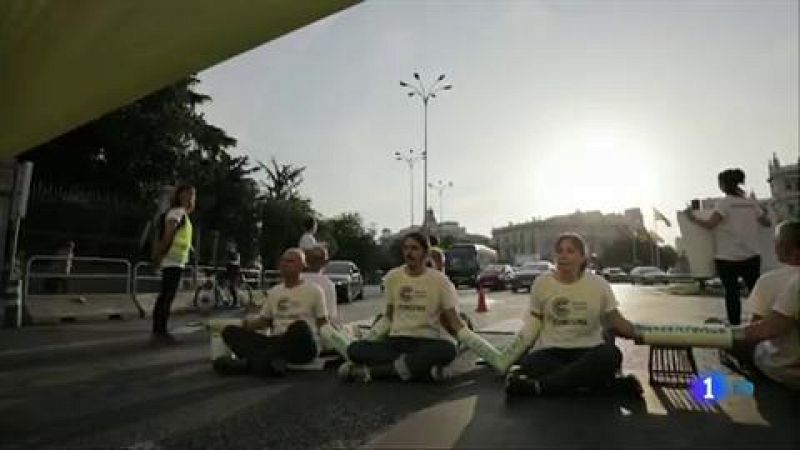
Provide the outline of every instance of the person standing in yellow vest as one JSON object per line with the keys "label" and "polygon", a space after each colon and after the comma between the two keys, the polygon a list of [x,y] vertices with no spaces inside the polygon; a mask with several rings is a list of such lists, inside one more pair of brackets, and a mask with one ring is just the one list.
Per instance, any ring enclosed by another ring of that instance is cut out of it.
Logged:
{"label": "person standing in yellow vest", "polygon": [[173,344],[177,341],[167,330],[167,324],[169,317],[172,303],[176,295],[183,270],[189,259],[189,252],[191,248],[193,230],[189,215],[194,209],[196,198],[196,189],[190,185],[180,185],[173,192],[170,202],[170,208],[164,216],[163,232],[158,243],[155,258],[155,263],[161,266],[162,278],[161,289],[152,313],[153,321],[151,343],[155,345]]}

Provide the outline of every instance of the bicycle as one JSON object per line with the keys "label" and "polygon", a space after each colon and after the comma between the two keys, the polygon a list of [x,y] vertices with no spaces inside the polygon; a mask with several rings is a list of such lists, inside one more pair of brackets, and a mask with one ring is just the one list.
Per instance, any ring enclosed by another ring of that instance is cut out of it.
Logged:
{"label": "bicycle", "polygon": [[[207,280],[196,289],[193,301],[193,306],[202,311],[208,311],[222,309],[249,309],[253,307],[255,295],[253,289],[242,276],[235,284],[234,291],[231,288],[231,279],[224,273],[220,273],[213,275],[207,273]],[[236,293],[235,297],[232,292]]]}

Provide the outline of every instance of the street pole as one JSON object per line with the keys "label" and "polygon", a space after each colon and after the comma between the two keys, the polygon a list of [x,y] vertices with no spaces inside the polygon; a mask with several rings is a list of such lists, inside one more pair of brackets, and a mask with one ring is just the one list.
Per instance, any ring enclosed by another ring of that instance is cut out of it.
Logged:
{"label": "street pole", "polygon": [[407,164],[409,169],[410,185],[410,226],[414,226],[414,219],[413,182],[413,172],[414,162],[422,157],[421,155],[415,155],[413,149],[410,149],[406,152],[401,153],[396,151],[394,154],[396,160],[401,161],[405,161]]}
{"label": "street pole", "polygon": [[443,213],[443,194],[444,190],[448,188],[453,186],[452,181],[445,182],[439,179],[436,184],[428,183],[427,186],[431,188],[436,189],[438,192],[440,211],[439,222],[443,221],[444,216]]}
{"label": "street pole", "polygon": [[426,228],[425,219],[427,217],[428,201],[427,191],[428,181],[428,172],[427,168],[428,154],[427,140],[428,128],[427,121],[428,123],[428,103],[431,98],[435,98],[438,92],[452,89],[452,85],[448,84],[439,87],[439,83],[444,80],[445,75],[441,74],[437,79],[426,88],[423,84],[418,73],[414,72],[413,76],[416,81],[415,86],[404,81],[400,81],[401,87],[409,89],[407,93],[409,97],[417,96],[422,100],[424,113],[423,118],[424,135],[423,142],[423,151],[422,155],[423,161],[423,217],[422,222],[423,228]]}

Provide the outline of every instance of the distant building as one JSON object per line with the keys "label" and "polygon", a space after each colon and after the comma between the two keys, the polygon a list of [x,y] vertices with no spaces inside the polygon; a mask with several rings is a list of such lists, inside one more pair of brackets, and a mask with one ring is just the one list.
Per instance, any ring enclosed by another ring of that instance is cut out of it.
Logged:
{"label": "distant building", "polygon": [[627,210],[622,214],[604,214],[598,211],[582,212],[578,211],[572,214],[552,217],[544,220],[534,220],[518,224],[510,224],[505,227],[496,228],[492,230],[493,241],[498,251],[499,258],[504,261],[513,261],[520,255],[539,255],[543,258],[552,260],[553,247],[557,238],[561,233],[569,231],[576,232],[586,239],[592,253],[602,253],[603,249],[619,238],[630,239],[635,231],[643,229],[643,217],[639,208],[632,208]]}
{"label": "distant building", "polygon": [[[489,245],[491,241],[489,237],[477,234],[471,234],[462,226],[456,221],[437,222],[433,209],[428,209],[425,219],[425,228],[429,231],[430,235],[435,236],[441,241],[479,243]],[[384,229],[382,233],[381,240],[389,241],[413,231],[423,231],[423,226],[415,225],[400,230],[395,234],[387,235],[388,229]]]}
{"label": "distant building", "polygon": [[769,177],[767,180],[770,185],[772,200],[771,205],[780,219],[781,220],[800,217],[800,157],[796,163],[782,166],[778,160],[777,155],[773,154],[773,158],[769,164]]}

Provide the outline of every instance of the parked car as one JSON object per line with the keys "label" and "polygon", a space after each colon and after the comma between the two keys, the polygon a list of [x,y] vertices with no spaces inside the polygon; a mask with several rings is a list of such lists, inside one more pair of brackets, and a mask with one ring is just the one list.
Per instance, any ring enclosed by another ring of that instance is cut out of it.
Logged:
{"label": "parked car", "polygon": [[656,267],[650,266],[639,266],[631,270],[630,276],[632,284],[636,284],[638,283],[643,284],[668,283],[669,277],[664,271]]}
{"label": "parked car", "polygon": [[622,269],[618,267],[609,267],[602,269],[601,274],[608,282],[626,282],[630,281],[630,276]]}
{"label": "parked car", "polygon": [[494,290],[504,290],[510,287],[512,284],[514,276],[514,272],[511,266],[506,264],[491,264],[484,269],[478,276],[478,286],[482,286]]}
{"label": "parked car", "polygon": [[349,303],[350,301],[363,298],[363,278],[359,269],[356,264],[351,261],[343,260],[333,260],[328,262],[327,266],[325,267],[324,272],[335,285],[337,297],[337,302]]}
{"label": "parked car", "polygon": [[515,271],[511,286],[511,291],[516,292],[521,289],[526,289],[528,293],[531,291],[531,287],[535,279],[540,275],[554,270],[554,265],[548,261],[532,261],[524,264]]}

